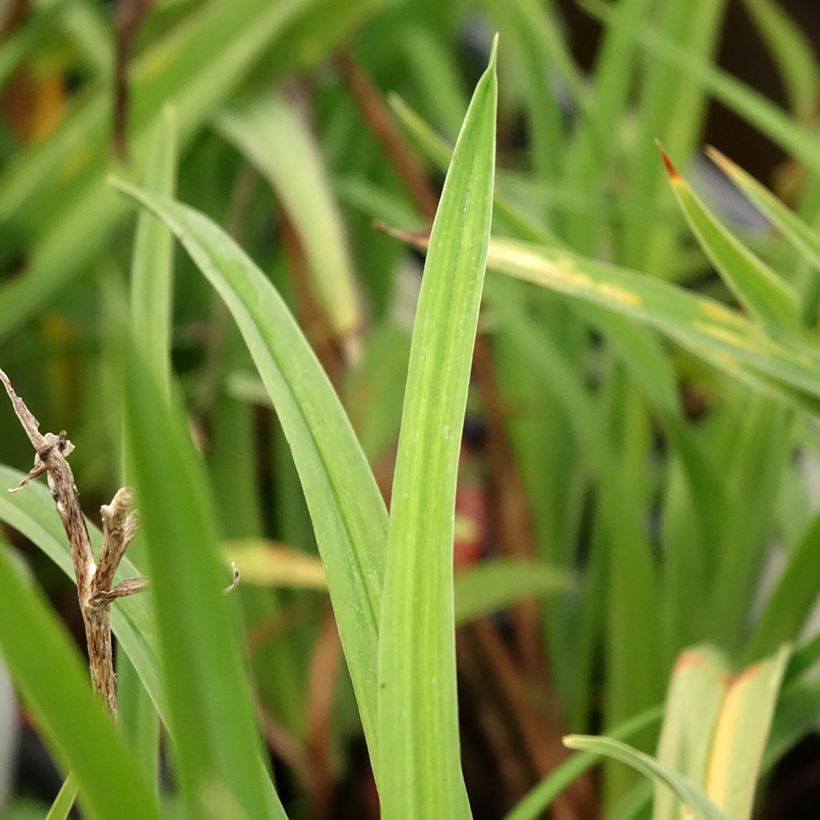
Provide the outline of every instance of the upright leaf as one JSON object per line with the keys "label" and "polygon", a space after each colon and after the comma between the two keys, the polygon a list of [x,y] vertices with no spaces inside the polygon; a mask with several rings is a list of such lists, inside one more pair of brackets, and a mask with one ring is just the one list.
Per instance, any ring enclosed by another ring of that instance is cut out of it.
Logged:
{"label": "upright leaf", "polygon": [[[714,729],[729,679],[729,669],[725,658],[715,649],[704,646],[685,650],[676,661],[665,704],[663,725],[657,753],[659,763],[686,776],[696,783],[703,783],[706,775]],[[679,820],[682,807],[674,792],[656,783],[653,820]]]}
{"label": "upright leaf", "polygon": [[177,767],[188,816],[199,818],[234,816],[252,818],[285,818],[264,766],[234,619],[229,609],[234,603],[223,595],[227,575],[220,562],[215,523],[201,465],[197,459],[181,409],[167,402],[155,377],[129,337],[125,346],[125,404],[128,465],[134,482],[148,557],[158,626],[161,661],[167,693]]}
{"label": "upright leaf", "polygon": [[[159,382],[167,387],[170,377],[170,350],[171,346],[173,237],[167,227],[147,212],[143,212],[138,220],[131,270],[131,307],[135,330],[147,360],[156,371]],[[146,189],[168,196],[173,196],[176,181],[178,148],[174,108],[165,107],[150,141],[145,183]]]}
{"label": "upright leaf", "polygon": [[705,783],[708,795],[733,820],[746,820],[751,817],[754,796],[762,758],[787,661],[791,653],[791,647],[787,645],[772,656],[744,670],[733,682],[723,703],[715,731]]}
{"label": "upright leaf", "polygon": [[114,817],[143,818],[147,820],[158,820],[159,814],[154,798],[110,717],[91,689],[87,669],[83,670],[77,651],[40,594],[27,587],[5,549],[0,549],[0,649],[16,683],[36,718],[39,727],[63,767],[71,771],[80,791],[83,804],[90,817],[102,820]]}
{"label": "upright leaf", "polygon": [[497,86],[494,45],[488,69],[478,82],[455,149],[432,231],[414,328],[392,497],[379,648],[379,723],[382,814],[389,820],[412,814],[421,817],[462,817],[469,813],[460,766],[453,607],[453,550],[455,485],[470,367],[485,269],[493,193]]}

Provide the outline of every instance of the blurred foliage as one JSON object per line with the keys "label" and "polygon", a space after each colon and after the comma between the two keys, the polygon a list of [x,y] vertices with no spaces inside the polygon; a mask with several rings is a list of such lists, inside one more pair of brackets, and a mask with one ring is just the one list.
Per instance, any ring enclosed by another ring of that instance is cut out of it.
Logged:
{"label": "blurred foliage", "polygon": [[[88,816],[105,816],[120,783],[147,795],[146,772],[157,782],[159,743],[171,752],[171,775],[161,777],[163,817],[377,817],[382,772],[407,749],[450,782],[460,757],[474,817],[647,817],[652,788],[627,767],[607,762],[600,780],[586,773],[597,758],[609,753],[663,779],[697,785],[731,818],[748,818],[758,774],[768,772],[820,715],[820,688],[809,670],[817,657],[820,521],[817,492],[820,302],[818,67],[811,36],[773,0],[744,0],[760,60],[769,60],[785,90],[784,107],[724,70],[715,60],[730,10],[726,0],[650,0],[562,4],[537,0],[21,0],[0,5],[0,364],[47,431],[69,430],[82,503],[93,522],[96,508],[126,479],[137,486],[144,533],[122,572],[156,577],[154,594],[114,605],[124,745],[85,699],[71,721],[59,706],[74,688],[84,691],[75,660],[42,599],[10,568],[21,550],[62,617],[71,626],[70,562],[45,486],[1,498],[0,642],[29,709],[63,772],[74,770]],[[427,244],[446,170],[465,204],[493,201],[492,236],[461,441],[461,385],[474,333],[463,302],[468,267],[447,259],[487,233],[461,206],[442,207],[412,335]],[[709,152],[725,178],[703,156],[710,101],[718,101],[783,153],[779,167],[759,181],[733,163],[732,133],[718,134]],[[456,680],[448,669],[455,618],[461,751],[454,729],[437,748],[430,714],[407,714],[423,675],[445,674],[430,691],[454,695],[446,716],[454,728]],[[475,135],[491,121],[487,100],[461,131],[473,92],[498,31],[498,111],[494,187],[488,147]],[[32,453],[10,409],[0,409],[1,486],[14,486]],[[571,20],[580,14],[600,29],[594,59],[583,68],[573,55]],[[247,582],[225,599],[220,560],[247,562]],[[113,744],[97,770],[75,768],[91,738]],[[562,735],[611,729],[613,741],[571,741],[588,752],[570,757]],[[387,518],[401,427],[400,490],[410,500]],[[3,816],[32,817],[31,800],[16,794]],[[653,816],[675,817],[679,804],[657,791]],[[403,689],[397,702],[377,689],[386,668]],[[407,723],[400,738],[379,711],[387,703]],[[40,669],[25,653],[37,640],[50,647]],[[696,747],[697,734],[715,731],[718,750]],[[380,617],[385,611],[392,644],[379,646]],[[467,153],[482,145],[489,161],[472,167]],[[452,524],[449,479],[459,476]]]}

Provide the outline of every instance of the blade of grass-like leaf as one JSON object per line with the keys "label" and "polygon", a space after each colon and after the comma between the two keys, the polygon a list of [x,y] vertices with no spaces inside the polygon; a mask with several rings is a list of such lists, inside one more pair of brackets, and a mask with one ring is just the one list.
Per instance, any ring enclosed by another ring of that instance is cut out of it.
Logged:
{"label": "blade of grass-like leaf", "polygon": [[814,116],[818,87],[818,66],[813,47],[805,32],[778,3],[767,0],[742,0],[754,23],[760,36],[766,44],[777,67],[793,111],[798,118],[808,121]]}
{"label": "blade of grass-like leaf", "polygon": [[796,287],[804,298],[803,311],[804,322],[808,325],[813,324],[816,301],[820,295],[820,236],[767,189],[751,176],[716,149],[710,146],[706,149],[709,156],[796,249],[809,264],[807,275],[807,281],[797,282]]}
{"label": "blade of grass-like leaf", "polygon": [[0,550],[0,647],[14,679],[36,718],[38,726],[65,769],[72,772],[82,795],[83,804],[89,815],[100,819],[122,817],[125,807],[130,818],[160,818],[153,797],[104,707],[92,691],[87,673],[68,637],[49,610],[44,598],[26,585],[5,550]]}
{"label": "blade of grass-like leaf", "polygon": [[[0,286],[0,334],[13,331],[81,271],[88,258],[105,244],[108,232],[127,209],[105,186],[104,179],[111,162],[95,161],[95,157],[107,157],[109,106],[106,98],[100,95],[75,113],[55,135],[16,159],[0,184],[0,213],[22,236],[31,237],[32,252],[28,255],[26,273]],[[136,61],[132,73],[130,148],[136,157],[145,155],[145,145],[166,102],[175,102],[181,144],[188,142],[217,105],[221,103],[289,20],[308,5],[310,0],[287,0],[273,5],[262,0],[238,0],[230,5],[206,4]]]}
{"label": "blade of grass-like leaf", "polygon": [[794,640],[818,601],[818,579],[820,575],[820,514],[814,518],[804,534],[793,547],[779,580],[767,599],[764,609],[757,621],[744,653],[746,660],[753,661],[772,652],[785,641]]}
{"label": "blade of grass-like leaf", "polygon": [[[817,137],[811,130],[796,123],[788,114],[761,94],[699,56],[679,47],[657,32],[644,27],[640,34],[641,42],[645,49],[664,62],[684,73],[688,78],[697,82],[728,108],[736,113],[783,149],[787,154],[794,155],[816,174],[820,174],[820,155],[817,150]],[[594,0],[583,0],[583,6],[598,19],[609,25],[614,20],[607,4]]]}
{"label": "blade of grass-like leaf", "polygon": [[[583,752],[573,756],[561,764],[539,783],[505,816],[505,820],[536,820],[547,810],[558,795],[566,789],[569,785],[588,771],[600,761],[601,755],[593,752]],[[658,723],[662,716],[663,710],[661,706],[656,706],[626,721],[606,733],[613,740],[625,741]]]}
{"label": "blade of grass-like leaf", "polygon": [[[589,324],[603,329],[651,400],[669,419],[676,414],[677,403],[674,374],[655,339],[648,334],[617,317],[610,316],[586,306],[581,316]],[[394,96],[390,101],[393,109],[424,150],[439,167],[445,167],[451,152],[449,146],[413,111],[399,98]],[[493,198],[495,215],[502,219],[516,237],[555,248],[564,244],[550,235],[549,231],[534,223],[528,216],[506,200],[498,191],[497,186]],[[410,238],[400,231],[391,231],[394,235],[404,238]]]}
{"label": "blade of grass-like leaf", "polygon": [[74,805],[79,789],[77,781],[73,774],[69,774],[66,778],[44,820],[66,820]]}
{"label": "blade of grass-like leaf", "polygon": [[215,525],[203,475],[180,408],[173,412],[147,363],[143,360],[130,337],[125,344],[125,404],[128,463],[134,482],[150,568],[165,686],[167,690],[177,769],[189,816],[206,818],[237,814],[251,818],[286,817],[264,766],[234,621],[228,607],[234,603],[223,595],[225,576],[219,557]]}
{"label": "blade of grass-like leaf", "polygon": [[[171,371],[170,360],[172,316],[173,236],[162,223],[147,212],[142,212],[138,221],[132,259],[130,304],[135,333],[140,340],[143,352],[166,396],[170,388]],[[147,692],[139,682],[137,670],[124,652],[117,660],[117,676],[121,725],[146,772],[155,780],[159,772],[159,723]],[[151,137],[144,184],[151,190],[171,196],[175,188],[178,150],[175,113],[171,106],[166,105]],[[141,538],[130,546],[131,558],[142,558]]]}
{"label": "blade of grass-like leaf", "polygon": [[[706,775],[713,734],[729,679],[729,666],[722,653],[709,646],[700,646],[685,650],[678,658],[673,671],[665,704],[663,724],[656,757],[659,763],[689,778],[696,783],[704,783]],[[666,788],[656,783],[653,820],[679,820],[683,808],[676,796]]]}
{"label": "blade of grass-like leaf", "polygon": [[[388,103],[414,141],[440,171],[446,171],[452,155],[452,146],[424,121],[422,117],[397,95],[393,94],[388,97]],[[532,220],[530,216],[519,209],[501,196],[496,188],[493,195],[494,217],[501,219],[514,230],[515,234],[528,240],[550,244],[558,241],[550,231]]]}
{"label": "blade of grass-like leaf", "polygon": [[806,679],[798,679],[785,686],[778,699],[770,733],[766,744],[761,771],[767,772],[805,735],[815,729],[820,711],[820,678],[810,676]]}
{"label": "blade of grass-like leaf", "polygon": [[[0,519],[21,533],[35,544],[74,582],[75,578],[72,562],[64,532],[47,486],[41,483],[30,483],[24,492],[12,494],[0,491]],[[140,677],[160,715],[167,721],[166,700],[160,683],[156,657],[154,627],[146,596],[139,595],[117,601],[111,608],[112,627],[121,648],[125,650],[139,672]],[[25,474],[0,464],[0,488],[10,488],[18,485]],[[126,556],[121,562],[115,581],[143,576]],[[100,531],[90,522],[86,521],[95,554],[99,555],[102,539]]]}
{"label": "blade of grass-like leaf", "polygon": [[761,761],[785,668],[792,648],[787,644],[773,656],[744,670],[731,686],[723,704],[715,733],[705,782],[708,795],[723,809],[729,818],[751,818],[753,800]]}
{"label": "blade of grass-like leaf", "polygon": [[627,764],[655,782],[669,789],[702,820],[728,820],[727,816],[710,800],[700,787],[687,778],[659,764],[657,760],[619,741],[610,738],[576,735],[569,735],[563,741],[568,748],[596,753]]}
{"label": "blade of grass-like leaf", "polygon": [[775,341],[739,313],[710,298],[699,296],[673,285],[611,265],[577,256],[564,251],[506,239],[492,239],[489,250],[488,268],[535,283],[631,317],[656,328],[700,356],[709,351],[713,365],[731,367],[731,374],[739,364],[815,397],[820,396],[817,354],[798,337],[785,337]]}
{"label": "blade of grass-like leaf", "polygon": [[[565,173],[572,187],[580,191],[597,187],[603,173],[607,171],[617,146],[617,140],[599,139],[598,135],[605,133],[610,124],[621,120],[627,102],[634,71],[637,67],[636,53],[638,49],[637,36],[638,27],[651,8],[651,0],[630,0],[619,3],[615,11],[617,22],[606,31],[596,60],[592,100],[588,118],[595,117],[596,130],[589,129],[587,121],[582,121],[569,153]],[[583,215],[568,220],[568,233],[573,248],[586,253],[593,251],[596,232],[596,220]]]}
{"label": "blade of grass-like leaf", "polygon": [[271,184],[298,232],[309,262],[316,292],[332,326],[348,349],[356,343],[361,321],[359,298],[342,220],[332,194],[323,160],[315,138],[295,108],[283,95],[266,93],[222,111],[216,119],[217,128]]}
{"label": "blade of grass-like leaf", "polygon": [[456,573],[454,581],[454,610],[456,623],[461,623],[502,609],[523,598],[543,595],[558,591],[566,591],[573,587],[573,579],[569,573],[537,563],[512,559],[493,559]]}
{"label": "blade of grass-like leaf", "polygon": [[271,283],[235,243],[207,218],[176,202],[149,194],[121,182],[116,186],[161,217],[172,230],[233,313],[272,400],[293,453],[311,515],[346,656],[356,694],[371,756],[376,756],[376,661],[387,521],[386,509],[372,474],[335,393],[304,336]]}
{"label": "blade of grass-like leaf", "polygon": [[661,154],[673,191],[690,227],[704,251],[736,298],[755,316],[773,329],[784,326],[792,329],[797,326],[797,299],[791,287],[729,232],[694,193],[675,167],[662,148]]}
{"label": "blade of grass-like leaf", "polygon": [[[797,335],[790,335],[774,340],[740,313],[713,299],[697,295],[684,289],[630,270],[576,255],[562,249],[508,239],[494,238],[490,241],[487,265],[489,269],[546,287],[575,298],[633,318],[658,330],[733,377],[745,377],[817,414],[820,385],[818,352]],[[425,235],[392,230],[391,234],[422,247],[428,242]]]}
{"label": "blade of grass-like leaf", "polygon": [[[147,212],[142,212],[138,220],[131,270],[131,308],[135,331],[148,362],[155,368],[159,382],[164,385],[170,384],[170,352],[171,348],[173,237],[167,227]],[[164,110],[151,138],[144,186],[149,190],[168,196],[174,196],[178,149],[174,109],[168,105]]]}
{"label": "blade of grass-like leaf", "polygon": [[432,230],[414,328],[392,497],[379,648],[379,711],[381,775],[379,790],[384,818],[406,817],[408,810],[421,817],[462,817],[470,815],[460,767],[453,611],[453,523],[457,465],[473,347],[484,276],[492,206],[497,88],[494,43],[489,66],[477,85],[455,149]]}

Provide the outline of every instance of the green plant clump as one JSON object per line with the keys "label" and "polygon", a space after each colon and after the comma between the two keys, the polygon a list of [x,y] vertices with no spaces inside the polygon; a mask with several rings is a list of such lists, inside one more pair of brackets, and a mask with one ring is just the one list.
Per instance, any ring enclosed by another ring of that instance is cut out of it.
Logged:
{"label": "green plant clump", "polygon": [[[820,500],[811,479],[820,455],[820,156],[816,33],[803,31],[774,0],[743,0],[742,6],[785,90],[785,104],[772,102],[716,63],[730,5],[724,0],[589,0],[564,19],[558,4],[533,0],[425,2],[370,0],[158,0],[154,3],[41,0],[2,10],[0,164],[0,371],[10,400],[0,422],[0,516],[0,679],[6,666],[15,688],[0,688],[1,817],[93,818],[483,820],[783,817],[806,809],[782,802],[778,765],[819,719]],[[741,167],[730,159],[740,142],[716,131],[721,150],[705,145],[710,102],[720,103],[781,153],[782,167]],[[15,702],[61,774],[59,793],[28,778]],[[577,11],[601,32],[592,64],[582,67],[573,52]],[[76,596],[87,643],[73,634]]]}

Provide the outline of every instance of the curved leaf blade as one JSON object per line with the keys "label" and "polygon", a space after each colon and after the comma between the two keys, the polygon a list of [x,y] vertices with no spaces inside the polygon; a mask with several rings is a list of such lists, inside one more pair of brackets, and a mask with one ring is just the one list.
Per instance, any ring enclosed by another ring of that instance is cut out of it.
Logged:
{"label": "curved leaf blade", "polygon": [[231,238],[203,215],[179,203],[140,190],[120,181],[114,185],[160,217],[171,229],[227,305],[236,320],[276,410],[292,450],[314,526],[370,752],[373,757],[376,749],[376,663],[387,522],[386,510],[372,474],[336,394],[293,317],[271,283]]}
{"label": "curved leaf blade", "polygon": [[600,754],[627,764],[653,781],[668,788],[702,820],[728,820],[727,816],[709,799],[700,787],[687,778],[659,764],[657,760],[622,742],[610,738],[576,735],[571,735],[564,738],[564,743],[568,748]]}

